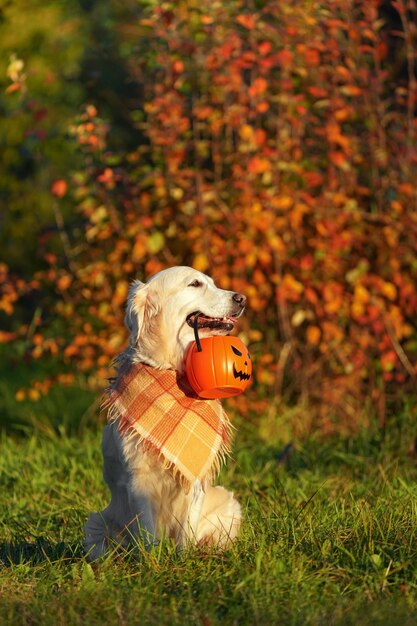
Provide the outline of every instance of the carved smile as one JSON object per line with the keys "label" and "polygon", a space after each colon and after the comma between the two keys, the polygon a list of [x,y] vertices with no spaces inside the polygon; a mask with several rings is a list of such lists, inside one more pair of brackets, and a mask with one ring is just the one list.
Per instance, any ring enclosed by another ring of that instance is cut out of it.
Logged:
{"label": "carved smile", "polygon": [[233,364],[233,374],[235,378],[239,378],[241,381],[244,380],[249,380],[251,376],[249,376],[251,375],[240,370],[238,371],[235,366],[235,364]]}

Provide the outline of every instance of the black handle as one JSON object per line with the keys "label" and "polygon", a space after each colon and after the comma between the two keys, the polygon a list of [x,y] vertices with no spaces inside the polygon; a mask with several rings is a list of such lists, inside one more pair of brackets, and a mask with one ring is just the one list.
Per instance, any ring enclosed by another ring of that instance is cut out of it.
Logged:
{"label": "black handle", "polygon": [[195,340],[197,347],[198,352],[202,352],[202,349],[200,339],[198,333],[198,317],[203,314],[201,312],[197,312],[194,318],[193,326],[194,332]]}

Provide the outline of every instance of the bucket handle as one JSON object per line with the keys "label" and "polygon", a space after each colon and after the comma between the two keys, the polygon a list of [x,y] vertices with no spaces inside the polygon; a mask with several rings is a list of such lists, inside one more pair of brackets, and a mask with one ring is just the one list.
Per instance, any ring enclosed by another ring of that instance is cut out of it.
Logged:
{"label": "bucket handle", "polygon": [[202,349],[200,340],[198,332],[198,319],[201,314],[202,316],[202,312],[197,312],[194,318],[193,326],[194,332],[195,340],[197,347],[198,352],[202,352]]}

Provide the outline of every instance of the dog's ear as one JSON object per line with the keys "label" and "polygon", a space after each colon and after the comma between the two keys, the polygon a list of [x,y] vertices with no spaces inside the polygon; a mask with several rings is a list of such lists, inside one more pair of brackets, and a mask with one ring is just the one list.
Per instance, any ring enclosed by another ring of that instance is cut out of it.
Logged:
{"label": "dog's ear", "polygon": [[129,290],[125,318],[125,324],[130,332],[130,342],[132,346],[136,345],[147,320],[152,317],[158,312],[158,308],[150,291],[150,284],[145,284],[138,280],[134,280]]}

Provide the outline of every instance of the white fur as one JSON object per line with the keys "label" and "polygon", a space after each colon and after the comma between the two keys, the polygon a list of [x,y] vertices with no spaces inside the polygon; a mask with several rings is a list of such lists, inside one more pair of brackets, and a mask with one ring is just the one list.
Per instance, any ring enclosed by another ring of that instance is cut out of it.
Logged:
{"label": "white fur", "polygon": [[[163,537],[171,537],[178,546],[209,544],[224,548],[230,545],[238,534],[241,521],[241,508],[232,493],[219,486],[203,485],[197,480],[188,494],[154,455],[144,452],[134,439],[121,437],[115,423],[105,427],[102,446],[104,464],[103,475],[111,493],[111,502],[101,513],[91,513],[85,527],[85,548],[91,561],[108,551],[108,540],[112,539],[126,545],[142,540],[147,548]],[[158,273],[145,284],[135,280],[129,292],[125,321],[130,333],[130,343],[125,355],[133,362],[144,362],[156,368],[182,371],[185,351],[194,337],[193,330],[185,321],[189,314],[199,310],[207,317],[236,319],[243,312],[245,296],[217,288],[211,278],[189,267],[174,267]],[[223,334],[224,330],[201,329],[200,335]]]}

